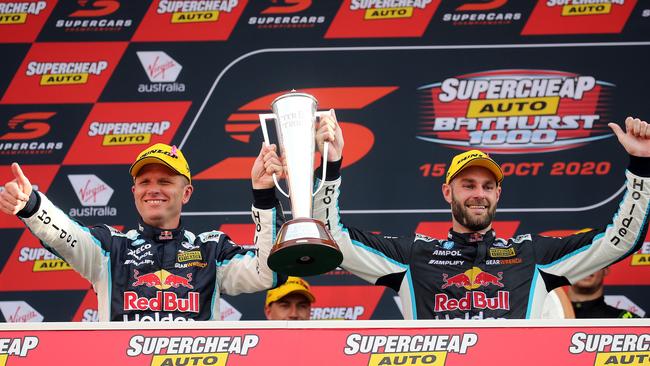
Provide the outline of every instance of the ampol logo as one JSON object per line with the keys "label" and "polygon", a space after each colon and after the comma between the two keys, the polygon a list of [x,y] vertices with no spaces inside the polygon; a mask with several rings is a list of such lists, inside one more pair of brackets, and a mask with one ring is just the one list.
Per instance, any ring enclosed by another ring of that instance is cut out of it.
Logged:
{"label": "ampol logo", "polygon": [[32,322],[43,322],[44,317],[30,305],[24,301],[2,301],[0,304],[0,311],[3,315],[7,323]]}
{"label": "ampol logo", "polygon": [[183,67],[176,61],[163,51],[138,51],[137,55],[148,77],[151,82],[175,82]]}
{"label": "ampol logo", "polygon": [[416,138],[458,149],[480,149],[486,152],[506,154],[556,151],[570,149],[613,136],[602,117],[606,117],[609,110],[608,99],[614,84],[596,80],[593,76],[550,70],[495,70],[452,77],[439,82],[423,86],[418,89],[426,95],[422,107],[420,130]]}
{"label": "ampol logo", "polygon": [[68,175],[68,178],[74,189],[76,195],[83,206],[103,206],[107,205],[113,193],[113,189],[94,174],[84,174],[82,175]]}

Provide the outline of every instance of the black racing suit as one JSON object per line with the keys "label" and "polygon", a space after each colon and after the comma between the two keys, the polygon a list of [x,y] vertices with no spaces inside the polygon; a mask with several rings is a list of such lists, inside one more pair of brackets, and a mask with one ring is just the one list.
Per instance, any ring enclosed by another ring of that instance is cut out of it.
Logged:
{"label": "black racing suit", "polygon": [[107,225],[99,225],[87,228],[72,220],[42,194],[33,192],[27,205],[18,215],[46,248],[67,262],[74,269],[91,282],[98,297],[99,321],[152,321],[220,320],[220,293],[235,295],[240,293],[261,291],[278,285],[278,276],[267,267],[267,258],[274,240],[276,215],[282,211],[273,193],[265,192],[261,205],[257,199],[251,213],[256,224],[255,242],[257,247],[244,247],[236,245],[223,232],[215,231],[206,232],[196,235],[181,226],[174,230],[162,230],[139,222],[138,228],[123,233]]}
{"label": "black racing suit", "polygon": [[605,302],[604,295],[596,299],[580,302],[572,302],[572,304],[576,318],[638,318],[641,317],[627,310],[614,307]]}
{"label": "black racing suit", "polygon": [[314,218],[325,222],[345,256],[341,267],[372,283],[392,288],[399,293],[405,319],[431,319],[540,318],[547,293],[557,287],[576,282],[590,274],[631,254],[641,247],[647,228],[650,191],[650,158],[631,157],[627,174],[627,191],[611,224],[602,230],[594,230],[561,238],[527,234],[508,239],[499,238],[492,229],[484,235],[449,232],[447,239],[437,239],[418,234],[406,237],[397,237],[378,235],[347,226],[340,221],[339,208],[340,162],[329,164],[325,186],[314,198]]}

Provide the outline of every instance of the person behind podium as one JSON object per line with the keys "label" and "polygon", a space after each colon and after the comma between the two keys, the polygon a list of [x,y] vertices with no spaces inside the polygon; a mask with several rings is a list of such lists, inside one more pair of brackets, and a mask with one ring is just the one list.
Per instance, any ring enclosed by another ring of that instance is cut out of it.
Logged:
{"label": "person behind podium", "polygon": [[309,283],[300,277],[289,276],[285,283],[273,289],[267,291],[264,310],[267,320],[310,320],[311,306],[315,299],[315,295],[311,292]]}

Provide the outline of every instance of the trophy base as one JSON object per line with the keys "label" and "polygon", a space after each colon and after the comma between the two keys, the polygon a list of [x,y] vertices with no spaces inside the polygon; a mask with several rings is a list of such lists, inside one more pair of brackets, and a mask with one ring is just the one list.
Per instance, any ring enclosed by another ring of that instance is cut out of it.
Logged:
{"label": "trophy base", "polygon": [[322,222],[308,218],[300,218],[286,222],[280,230],[276,242],[268,258],[268,265],[273,271],[287,275],[296,276],[310,276],[328,272],[336,268],[343,261],[343,255]]}

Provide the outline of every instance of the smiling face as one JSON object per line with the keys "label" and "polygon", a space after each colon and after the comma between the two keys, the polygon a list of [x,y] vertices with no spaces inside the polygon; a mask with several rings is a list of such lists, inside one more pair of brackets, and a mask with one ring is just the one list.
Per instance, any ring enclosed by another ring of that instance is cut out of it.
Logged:
{"label": "smiling face", "polygon": [[193,191],[193,187],[188,183],[187,179],[166,166],[161,164],[148,164],[139,171],[132,188],[136,207],[138,212],[146,224],[162,229],[172,230],[178,227],[180,222],[180,215],[183,204],[188,202]]}
{"label": "smiling face", "polygon": [[464,169],[453,178],[449,184],[442,184],[443,195],[448,203],[450,203],[452,211],[453,230],[460,233],[473,232],[485,232],[491,228],[491,224],[494,218],[496,210],[496,206],[500,196],[501,191],[501,187],[497,184],[495,176],[487,169],[479,166],[472,166]]}

